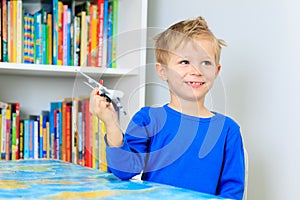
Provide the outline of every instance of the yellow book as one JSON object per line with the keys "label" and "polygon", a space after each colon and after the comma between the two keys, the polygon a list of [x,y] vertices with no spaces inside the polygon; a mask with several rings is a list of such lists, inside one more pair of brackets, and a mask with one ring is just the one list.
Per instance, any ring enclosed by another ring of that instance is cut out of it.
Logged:
{"label": "yellow book", "polygon": [[48,41],[47,45],[48,57],[47,61],[48,63],[46,64],[53,64],[52,57],[53,59],[52,54],[52,48],[53,50],[52,41],[52,15],[53,14],[49,13],[47,15],[47,25],[48,29],[47,27],[48,33]]}
{"label": "yellow book", "polygon": [[89,61],[88,65],[91,66],[97,66],[97,19],[97,5],[95,5],[91,4],[90,15],[90,25],[89,38],[90,42],[89,47]]}
{"label": "yellow book", "polygon": [[108,171],[107,165],[106,154],[106,144],[104,140],[104,137],[106,133],[106,129],[105,125],[103,121],[99,120],[100,125],[99,138],[100,136],[99,140],[100,144],[99,143],[99,148],[100,160],[99,158],[100,170],[102,171],[106,171],[104,172]]}
{"label": "yellow book", "polygon": [[46,122],[46,135],[47,141],[46,154],[46,158],[49,159],[50,157],[50,122],[48,122],[50,121]]}
{"label": "yellow book", "polygon": [[23,45],[22,47],[23,41],[23,34],[20,34],[24,31],[22,31],[23,25],[23,16],[22,1],[14,1],[16,5],[16,21],[15,26],[16,30],[15,34],[16,44],[16,62],[19,63],[23,63]]}
{"label": "yellow book", "polygon": [[80,14],[81,19],[80,30],[81,34],[80,32],[80,66],[87,66],[86,59],[87,61],[87,23],[86,12],[84,11],[83,10]]}
{"label": "yellow book", "polygon": [[10,160],[10,153],[11,149],[10,140],[11,132],[10,134],[11,122],[10,124],[11,120],[11,105],[9,102],[6,110],[6,124],[7,128],[6,129],[6,139],[5,144],[6,142],[5,147],[6,147],[5,150],[5,160]]}
{"label": "yellow book", "polygon": [[92,117],[92,152],[93,150],[92,157],[92,168],[97,169],[99,169],[99,126],[98,119],[94,114]]}

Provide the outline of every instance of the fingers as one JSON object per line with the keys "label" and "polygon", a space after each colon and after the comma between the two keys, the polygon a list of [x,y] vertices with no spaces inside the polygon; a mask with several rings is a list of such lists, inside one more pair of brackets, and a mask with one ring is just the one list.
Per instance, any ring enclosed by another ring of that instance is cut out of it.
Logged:
{"label": "fingers", "polygon": [[100,92],[98,88],[94,88],[90,95],[90,113],[99,117],[99,118],[103,118],[105,114],[107,114],[110,112],[114,111],[114,109],[113,105],[109,102],[108,102],[106,97],[104,96],[99,95]]}

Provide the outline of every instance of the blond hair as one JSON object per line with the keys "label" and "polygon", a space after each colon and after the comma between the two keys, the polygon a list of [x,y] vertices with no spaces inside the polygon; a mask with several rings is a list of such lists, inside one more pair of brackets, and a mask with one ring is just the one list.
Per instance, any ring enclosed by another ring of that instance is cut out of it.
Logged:
{"label": "blond hair", "polygon": [[223,40],[216,38],[209,28],[206,22],[203,18],[199,16],[193,19],[190,19],[179,22],[171,26],[167,29],[161,33],[154,37],[155,42],[154,46],[155,50],[156,61],[162,64],[167,64],[168,59],[170,54],[178,48],[183,43],[196,39],[201,38],[211,40],[213,47],[215,51],[215,60],[216,64],[219,64],[222,46],[226,46],[226,44]]}

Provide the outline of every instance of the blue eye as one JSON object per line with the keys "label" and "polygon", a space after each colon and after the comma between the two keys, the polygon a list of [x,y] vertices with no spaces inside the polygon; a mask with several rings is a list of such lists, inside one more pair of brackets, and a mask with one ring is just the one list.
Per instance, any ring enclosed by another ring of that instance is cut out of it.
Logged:
{"label": "blue eye", "polygon": [[212,63],[209,61],[204,61],[200,64],[203,66],[212,66]]}
{"label": "blue eye", "polygon": [[187,60],[183,60],[179,62],[181,63],[179,64],[185,65],[189,64],[189,61]]}

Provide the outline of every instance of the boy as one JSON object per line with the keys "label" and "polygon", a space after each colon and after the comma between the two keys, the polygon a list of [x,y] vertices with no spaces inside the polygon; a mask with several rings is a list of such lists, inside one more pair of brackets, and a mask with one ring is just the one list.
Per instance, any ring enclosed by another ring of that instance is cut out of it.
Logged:
{"label": "boy", "polygon": [[239,125],[230,118],[218,113],[208,110],[204,105],[205,96],[211,87],[221,68],[219,64],[221,49],[225,42],[216,38],[208,27],[206,22],[201,16],[197,18],[176,23],[160,34],[155,39],[156,71],[160,78],[168,83],[170,95],[170,102],[160,107],[144,107],[134,115],[124,135],[119,127],[117,116],[111,103],[106,102],[105,98],[97,95],[97,88],[91,93],[90,104],[91,112],[99,117],[106,124],[107,160],[110,170],[121,179],[127,180],[142,172],[142,180],[157,182],[217,195],[228,198],[237,199],[243,199],[245,170],[243,146]]}

